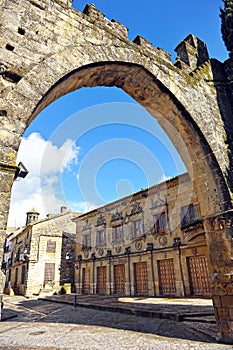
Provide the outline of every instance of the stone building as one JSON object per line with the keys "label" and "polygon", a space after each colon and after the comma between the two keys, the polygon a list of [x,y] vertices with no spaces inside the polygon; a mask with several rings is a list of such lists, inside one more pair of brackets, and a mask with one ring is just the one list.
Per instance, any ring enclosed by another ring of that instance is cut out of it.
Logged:
{"label": "stone building", "polygon": [[76,291],[81,294],[93,294],[97,293],[131,295],[168,296],[211,296],[209,271],[208,266],[207,247],[202,216],[195,188],[187,173],[177,177],[92,211],[82,215],[74,219],[77,225],[76,234],[76,248],[75,281]]}
{"label": "stone building", "polygon": [[[9,266],[11,266],[12,262],[12,244],[13,238],[19,234],[21,232],[22,228],[23,227],[8,227],[7,229],[5,242],[3,259],[2,266],[2,270],[4,274],[6,277],[6,281],[8,281],[9,281],[9,275],[10,271]],[[5,284],[5,288],[6,287],[8,283],[6,282]]]}
{"label": "stone building", "polygon": [[55,292],[60,292],[62,287],[69,292],[73,283],[73,262],[75,242],[75,225],[72,221],[76,214],[62,207],[60,213],[56,214],[48,214],[46,218],[39,220],[39,214],[34,208],[27,213],[26,226],[17,230],[9,235],[6,240],[3,270],[6,276],[5,292],[24,295],[28,297],[42,293],[51,294]]}

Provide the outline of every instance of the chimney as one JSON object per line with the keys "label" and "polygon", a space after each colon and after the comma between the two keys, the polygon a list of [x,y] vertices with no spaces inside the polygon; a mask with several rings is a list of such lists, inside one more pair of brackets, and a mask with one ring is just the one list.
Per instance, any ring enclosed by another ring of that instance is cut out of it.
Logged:
{"label": "chimney", "polygon": [[67,207],[66,206],[62,206],[60,210],[61,213],[66,213],[67,211]]}

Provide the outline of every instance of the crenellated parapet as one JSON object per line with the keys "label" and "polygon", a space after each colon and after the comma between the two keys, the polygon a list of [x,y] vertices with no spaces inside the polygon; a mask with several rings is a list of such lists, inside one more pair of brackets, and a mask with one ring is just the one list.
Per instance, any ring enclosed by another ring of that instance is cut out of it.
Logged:
{"label": "crenellated parapet", "polygon": [[166,51],[158,47],[154,47],[150,41],[139,35],[137,35],[133,41],[133,43],[137,44],[137,45],[146,50],[150,53],[156,55],[156,56],[168,61],[171,63],[171,54],[170,54]]}
{"label": "crenellated parapet", "polygon": [[67,7],[71,7],[72,5],[73,0],[39,0],[28,0],[31,4],[39,9],[44,10],[49,7],[56,5],[60,5],[67,8]]}
{"label": "crenellated parapet", "polygon": [[124,38],[128,39],[128,28],[114,19],[110,20],[105,17],[104,13],[97,9],[94,4],[87,4],[84,9],[83,12],[86,16],[87,15],[92,22],[102,28],[108,29],[115,32],[117,36],[118,35]]}

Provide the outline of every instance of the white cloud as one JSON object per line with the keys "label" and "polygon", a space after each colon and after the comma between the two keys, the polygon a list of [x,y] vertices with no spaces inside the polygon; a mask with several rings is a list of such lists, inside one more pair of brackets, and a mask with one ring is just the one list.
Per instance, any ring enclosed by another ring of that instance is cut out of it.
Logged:
{"label": "white cloud", "polygon": [[34,207],[41,214],[40,218],[45,217],[48,212],[50,213],[59,211],[60,207],[65,204],[64,201],[55,188],[59,181],[62,173],[66,170],[71,170],[72,166],[78,162],[79,148],[74,144],[72,140],[67,139],[59,148],[50,141],[45,141],[39,133],[33,133],[26,138],[23,138],[18,153],[17,162],[22,161],[23,163],[29,171],[28,175],[23,179],[19,179],[14,182],[12,190],[11,203],[8,222],[8,226],[20,226],[25,225],[26,217],[26,212],[30,210]]}
{"label": "white cloud", "polygon": [[70,206],[71,209],[76,212],[80,212],[85,213],[93,210],[97,208],[97,205],[90,203],[82,201],[78,202],[69,202]]}
{"label": "white cloud", "polygon": [[161,178],[160,176],[160,178],[157,183],[162,183],[167,181],[171,179],[173,177],[170,176],[166,176],[164,173]]}

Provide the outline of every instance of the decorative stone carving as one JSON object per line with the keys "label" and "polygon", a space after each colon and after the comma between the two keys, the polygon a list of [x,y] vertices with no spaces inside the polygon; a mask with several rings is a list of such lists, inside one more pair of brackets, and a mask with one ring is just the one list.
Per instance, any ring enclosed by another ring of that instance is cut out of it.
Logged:
{"label": "decorative stone carving", "polygon": [[141,213],[143,211],[142,207],[141,207],[139,202],[135,202],[133,205],[133,207],[132,207],[130,215],[133,215]]}
{"label": "decorative stone carving", "polygon": [[159,244],[162,246],[166,246],[168,242],[168,240],[166,236],[162,235],[159,239]]}
{"label": "decorative stone carving", "polygon": [[90,231],[91,227],[91,223],[87,222],[89,221],[87,219],[86,222],[83,226],[82,230],[84,231],[89,229]]}
{"label": "decorative stone carving", "polygon": [[141,240],[137,240],[135,243],[135,247],[137,250],[141,250],[142,248],[142,241]]}
{"label": "decorative stone carving", "polygon": [[123,220],[123,217],[121,212],[120,214],[117,210],[112,216],[111,220],[112,222],[115,221],[119,220]]}
{"label": "decorative stone carving", "polygon": [[98,217],[96,226],[105,225],[106,223],[106,221],[103,215],[102,214]]}
{"label": "decorative stone carving", "polygon": [[84,250],[84,254],[83,252],[85,258],[88,258],[89,256],[89,250]]}
{"label": "decorative stone carving", "polygon": [[128,224],[130,220],[130,216],[126,213],[125,215],[124,224]]}
{"label": "decorative stone carving", "polygon": [[98,254],[99,256],[103,256],[104,252],[104,248],[99,248],[98,250]]}
{"label": "decorative stone carving", "polygon": [[116,253],[120,254],[119,253],[121,252],[122,248],[122,246],[116,246],[115,249]]}

